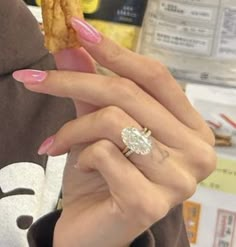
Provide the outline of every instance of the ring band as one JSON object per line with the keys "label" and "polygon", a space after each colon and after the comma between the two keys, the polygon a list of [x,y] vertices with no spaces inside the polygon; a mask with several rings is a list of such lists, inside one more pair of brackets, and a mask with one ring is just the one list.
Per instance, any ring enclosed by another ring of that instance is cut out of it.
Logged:
{"label": "ring band", "polygon": [[146,155],[150,153],[152,149],[152,141],[150,137],[151,137],[151,130],[147,129],[149,128],[145,128],[142,130],[138,130],[137,128],[131,127],[127,127],[129,128],[124,128],[121,133],[122,140],[123,142],[126,146],[122,153],[127,157],[134,153],[142,155]]}

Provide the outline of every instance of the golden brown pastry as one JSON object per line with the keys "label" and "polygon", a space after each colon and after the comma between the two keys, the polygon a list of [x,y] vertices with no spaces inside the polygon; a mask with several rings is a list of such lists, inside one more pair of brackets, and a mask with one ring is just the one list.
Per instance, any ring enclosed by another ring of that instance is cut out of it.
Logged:
{"label": "golden brown pastry", "polygon": [[81,0],[42,0],[42,8],[43,22],[45,34],[45,46],[52,52],[56,52],[63,49],[68,48],[79,46],[78,42],[76,38],[76,34],[71,25],[71,17],[76,17],[83,18],[83,14],[81,4]]}

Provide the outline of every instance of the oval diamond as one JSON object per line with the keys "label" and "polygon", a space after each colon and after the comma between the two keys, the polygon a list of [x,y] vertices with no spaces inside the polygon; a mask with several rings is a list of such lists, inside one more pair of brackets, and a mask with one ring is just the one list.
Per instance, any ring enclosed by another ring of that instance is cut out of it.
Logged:
{"label": "oval diamond", "polygon": [[150,131],[146,133],[144,130],[141,131],[133,127],[131,127],[123,129],[121,135],[122,135],[122,139],[124,143],[129,149],[137,154],[145,155],[150,153],[152,148],[152,142],[150,137],[146,135],[151,132]]}

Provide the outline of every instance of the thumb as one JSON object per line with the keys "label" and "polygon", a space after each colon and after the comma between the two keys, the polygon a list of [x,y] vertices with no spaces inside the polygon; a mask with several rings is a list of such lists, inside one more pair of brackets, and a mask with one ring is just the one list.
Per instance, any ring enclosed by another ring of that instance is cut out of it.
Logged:
{"label": "thumb", "polygon": [[80,47],[82,48],[72,48],[63,50],[56,53],[55,52],[54,56],[58,70],[67,70],[84,72],[89,73],[95,73],[95,65],[90,55],[86,52],[84,48]]}

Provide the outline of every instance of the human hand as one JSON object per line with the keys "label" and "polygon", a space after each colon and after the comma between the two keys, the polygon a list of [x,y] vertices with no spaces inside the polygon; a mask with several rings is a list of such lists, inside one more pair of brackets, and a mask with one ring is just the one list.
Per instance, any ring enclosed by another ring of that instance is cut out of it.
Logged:
{"label": "human hand", "polygon": [[[119,75],[121,77],[111,77],[87,73],[64,71],[35,72],[30,71],[16,72],[15,78],[24,82],[26,87],[31,91],[72,98],[81,114],[74,120],[66,124],[48,143],[41,148],[41,153],[47,153],[51,155],[58,155],[72,150],[65,169],[63,185],[63,203],[64,209],[55,229],[54,242],[55,247],[70,246],[91,247],[95,246],[112,247],[119,247],[127,245],[154,223],[162,218],[175,206],[191,196],[195,191],[197,183],[209,175],[215,167],[215,154],[213,149],[214,139],[211,132],[203,120],[190,104],[179,86],[165,67],[158,62],[119,47],[108,39],[101,36],[85,24],[77,21],[76,28],[79,34],[80,42],[85,49],[96,61]],[[145,156],[133,154],[127,159],[121,152],[125,147],[121,138],[122,129],[131,126],[141,129],[144,125],[152,131],[153,148],[151,153]],[[84,68],[88,71],[94,70],[91,64]],[[37,80],[32,77],[32,73],[38,73]],[[64,57],[59,53],[57,61]],[[72,62],[72,68],[76,69],[76,63]]]}

